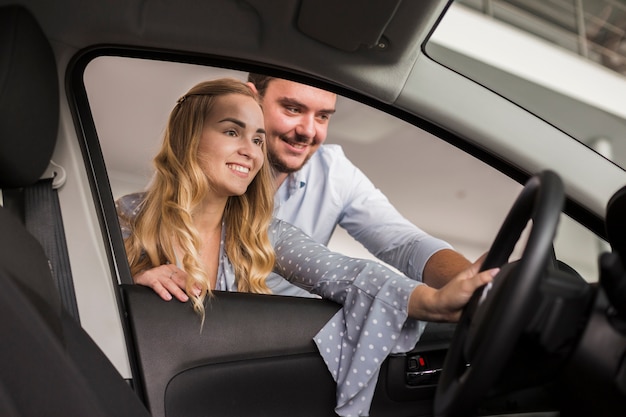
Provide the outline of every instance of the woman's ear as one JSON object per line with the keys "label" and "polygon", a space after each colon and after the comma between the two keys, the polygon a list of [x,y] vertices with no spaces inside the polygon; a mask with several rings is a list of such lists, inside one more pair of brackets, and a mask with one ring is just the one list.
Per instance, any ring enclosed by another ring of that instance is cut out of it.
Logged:
{"label": "woman's ear", "polygon": [[246,82],[247,86],[257,95],[258,95],[258,91],[255,85],[251,82]]}

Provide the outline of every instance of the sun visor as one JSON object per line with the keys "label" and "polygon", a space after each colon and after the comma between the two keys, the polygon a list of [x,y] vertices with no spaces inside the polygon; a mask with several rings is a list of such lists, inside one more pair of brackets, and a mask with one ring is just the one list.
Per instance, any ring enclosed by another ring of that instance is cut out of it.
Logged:
{"label": "sun visor", "polygon": [[378,47],[384,32],[396,13],[402,0],[370,0],[365,2],[358,0],[349,1],[335,0],[301,0],[301,4],[297,19],[297,24],[300,31],[312,38],[341,50],[351,52],[363,47],[369,48]]}

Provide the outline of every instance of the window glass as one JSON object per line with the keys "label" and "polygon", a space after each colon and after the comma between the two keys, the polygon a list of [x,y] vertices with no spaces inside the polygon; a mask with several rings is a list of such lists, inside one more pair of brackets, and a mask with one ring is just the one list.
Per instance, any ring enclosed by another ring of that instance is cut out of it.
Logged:
{"label": "window glass", "polygon": [[426,46],[426,51],[430,57],[511,100],[559,128],[590,148],[624,168],[626,164],[626,108],[623,103],[626,92],[626,2],[621,0],[546,1],[542,0],[457,0],[448,10]]}
{"label": "window glass", "polygon": [[[380,111],[339,96],[336,113],[331,119],[327,143],[340,144],[347,155],[383,192],[405,217],[428,232],[449,242],[469,259],[474,260],[487,250],[521,188],[517,183],[490,167],[425,131]],[[227,76],[245,80],[247,73],[198,65],[150,60],[106,56],[97,58],[87,66],[84,77],[86,88],[114,198],[145,189],[152,174],[152,160],[161,142],[168,115],[179,97],[199,81]],[[329,245],[332,249],[352,256],[374,258],[368,252],[338,227]],[[564,260],[585,273],[594,269],[598,248],[583,256],[567,246],[568,239],[564,238],[564,250],[556,250]],[[588,239],[592,239],[592,234],[578,226]],[[594,281],[594,271],[585,277]]]}

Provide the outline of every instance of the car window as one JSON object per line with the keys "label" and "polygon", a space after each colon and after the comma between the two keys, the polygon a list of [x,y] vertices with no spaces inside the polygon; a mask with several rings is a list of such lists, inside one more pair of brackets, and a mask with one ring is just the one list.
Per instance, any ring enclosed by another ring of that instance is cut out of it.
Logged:
{"label": "car window", "polygon": [[[347,155],[410,221],[432,234],[447,241],[472,261],[487,250],[522,186],[493,168],[424,130],[381,111],[344,97],[338,97],[337,112],[332,117],[326,143],[340,144]],[[114,199],[126,194],[143,190],[151,179],[153,158],[160,144],[169,113],[180,96],[192,86],[203,80],[226,76],[245,80],[247,73],[228,69],[181,63],[125,57],[101,56],[88,63],[84,75],[84,81]],[[595,264],[599,248],[598,238],[581,226],[564,218],[558,240],[557,254],[589,280],[596,280]],[[341,228],[337,228],[329,245],[331,249],[352,256],[374,259],[361,245],[357,243]],[[580,245],[570,246],[571,234],[575,234]]]}
{"label": "car window", "polygon": [[504,0],[458,0],[452,4],[435,30],[426,47],[427,54],[435,60],[494,91],[542,118],[624,169],[626,165],[626,109],[622,99],[626,94],[626,3],[622,0],[552,1],[532,0],[526,1]]}

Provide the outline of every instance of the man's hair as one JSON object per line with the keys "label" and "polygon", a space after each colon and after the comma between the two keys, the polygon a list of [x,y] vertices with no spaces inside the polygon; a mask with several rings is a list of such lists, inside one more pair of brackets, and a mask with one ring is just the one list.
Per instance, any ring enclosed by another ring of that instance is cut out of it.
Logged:
{"label": "man's hair", "polygon": [[248,73],[248,82],[252,83],[256,88],[258,93],[261,98],[264,97],[269,82],[276,78],[271,76],[255,73]]}

